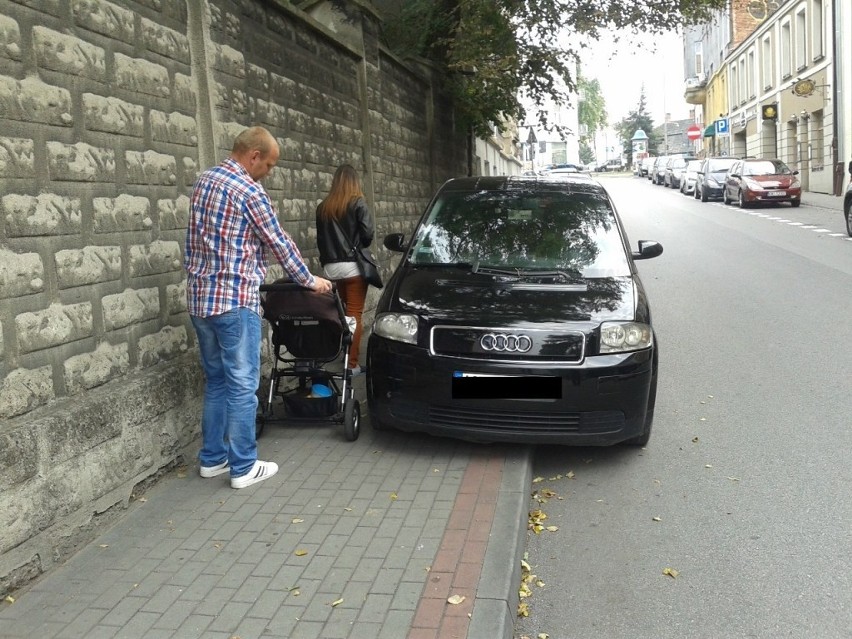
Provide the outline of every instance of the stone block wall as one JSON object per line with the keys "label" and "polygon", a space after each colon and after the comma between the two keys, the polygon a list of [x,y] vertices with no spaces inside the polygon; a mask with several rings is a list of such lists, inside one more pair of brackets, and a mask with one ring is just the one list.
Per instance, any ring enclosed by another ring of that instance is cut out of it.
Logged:
{"label": "stone block wall", "polygon": [[[99,523],[124,507],[136,489],[176,463],[191,463],[199,431],[201,379],[194,336],[186,311],[182,256],[190,189],[199,171],[226,158],[234,136],[247,125],[264,124],[280,140],[282,161],[265,182],[282,222],[317,271],[313,213],[339,163],[349,162],[359,170],[376,217],[378,238],[391,231],[409,231],[437,185],[466,168],[464,137],[454,131],[451,105],[441,98],[426,75],[395,59],[379,44],[377,19],[360,4],[361,19],[352,24],[318,2],[306,13],[281,0],[0,0],[0,531],[0,597],[54,566],[96,532]],[[392,256],[379,247],[376,252],[389,270]]]}

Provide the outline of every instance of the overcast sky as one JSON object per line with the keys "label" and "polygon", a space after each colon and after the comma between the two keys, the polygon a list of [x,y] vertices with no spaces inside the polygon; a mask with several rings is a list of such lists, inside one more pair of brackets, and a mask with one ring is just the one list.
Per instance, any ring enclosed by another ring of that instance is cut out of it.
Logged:
{"label": "overcast sky", "polygon": [[656,125],[663,123],[666,112],[671,113],[671,120],[686,119],[692,106],[684,102],[683,52],[682,37],[675,32],[663,36],[645,37],[640,45],[631,46],[624,41],[616,45],[606,42],[597,43],[583,54],[583,72],[586,77],[598,79],[605,99],[610,125],[614,125],[637,108],[643,84],[645,91],[647,109]]}

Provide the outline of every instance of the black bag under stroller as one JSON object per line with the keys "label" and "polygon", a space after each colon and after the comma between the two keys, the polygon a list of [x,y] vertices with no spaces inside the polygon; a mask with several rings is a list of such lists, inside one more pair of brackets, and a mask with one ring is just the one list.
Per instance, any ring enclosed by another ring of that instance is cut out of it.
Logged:
{"label": "black bag under stroller", "polygon": [[[343,424],[343,432],[346,439],[352,442],[358,438],[360,429],[360,404],[353,396],[352,372],[348,366],[349,348],[353,338],[353,331],[348,324],[342,302],[335,285],[330,293],[320,294],[284,279],[259,286],[263,316],[271,324],[272,369],[268,378],[262,376],[258,391],[259,402],[256,423],[257,437],[262,434],[265,424],[276,419],[273,408],[273,400],[277,397],[281,399],[283,415],[297,421],[330,421]],[[339,358],[342,352],[344,356],[342,373],[329,372],[325,367]],[[282,383],[288,378],[295,383]]]}

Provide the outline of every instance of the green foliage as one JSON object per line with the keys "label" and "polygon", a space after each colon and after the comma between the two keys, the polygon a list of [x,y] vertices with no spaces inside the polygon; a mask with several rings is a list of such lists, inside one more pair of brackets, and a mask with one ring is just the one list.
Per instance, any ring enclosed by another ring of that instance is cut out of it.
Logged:
{"label": "green foliage", "polygon": [[595,132],[606,126],[607,122],[607,114],[605,100],[601,92],[600,82],[596,79],[588,79],[578,72],[578,80],[577,85],[580,95],[578,110],[578,117],[579,123],[587,127],[587,136],[593,137]]}
{"label": "green foliage", "polygon": [[653,156],[657,156],[657,141],[652,134],[654,127],[653,121],[646,108],[646,98],[643,86],[638,104],[637,109],[633,110],[614,127],[618,135],[626,155],[628,165],[633,165],[632,150],[632,137],[638,129],[643,129],[648,136],[648,151]]}
{"label": "green foliage", "polygon": [[481,135],[490,132],[493,126],[502,126],[503,118],[526,119],[520,96],[528,97],[533,104],[540,124],[547,127],[547,104],[563,105],[575,100],[578,83],[576,72],[584,50],[590,43],[614,32],[629,43],[632,36],[666,32],[687,24],[705,21],[713,11],[724,7],[728,0],[373,0],[384,18],[383,35],[387,46],[402,58],[426,58],[437,66],[445,80],[445,88],[455,99],[460,124]]}

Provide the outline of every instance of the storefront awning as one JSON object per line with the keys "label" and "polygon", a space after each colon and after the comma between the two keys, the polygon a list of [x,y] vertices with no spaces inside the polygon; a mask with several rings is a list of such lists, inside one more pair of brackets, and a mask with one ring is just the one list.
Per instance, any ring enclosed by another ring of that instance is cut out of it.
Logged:
{"label": "storefront awning", "polygon": [[714,137],[715,135],[715,123],[707,126],[704,131],[703,136],[703,137],[707,138],[708,137]]}

